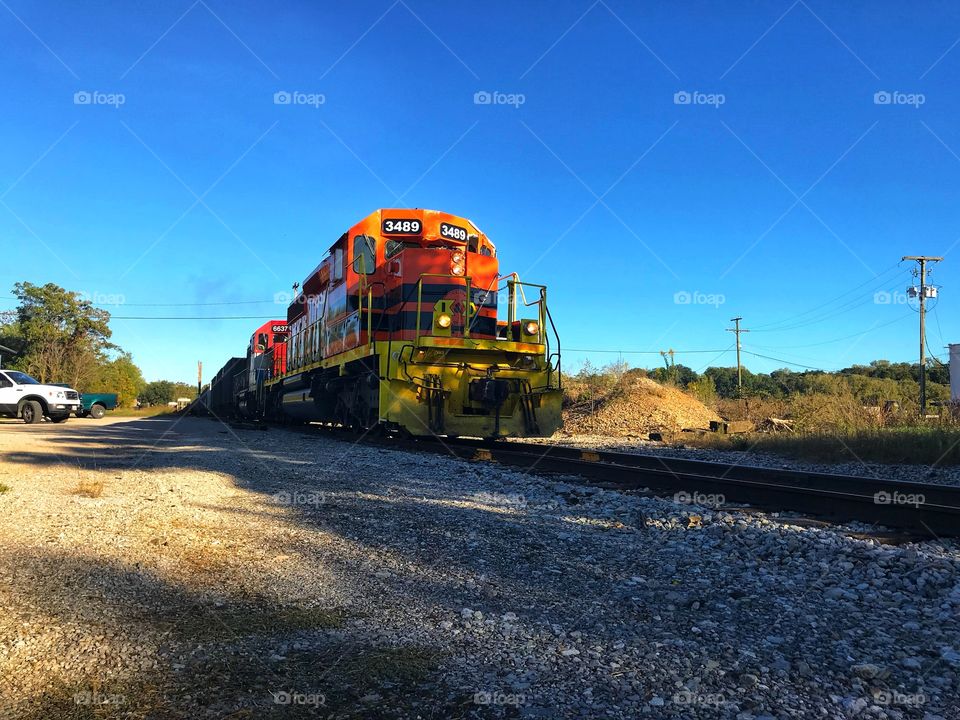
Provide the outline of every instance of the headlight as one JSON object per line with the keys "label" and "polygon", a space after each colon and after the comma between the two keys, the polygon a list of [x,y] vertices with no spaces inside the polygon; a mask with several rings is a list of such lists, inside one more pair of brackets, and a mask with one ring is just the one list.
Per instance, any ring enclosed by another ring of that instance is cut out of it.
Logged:
{"label": "headlight", "polygon": [[450,327],[452,321],[451,316],[445,313],[441,313],[437,318],[436,322],[439,327],[445,329]]}
{"label": "headlight", "polygon": [[58,391],[56,395],[57,399],[64,399],[65,397],[65,393],[61,391]]}
{"label": "headlight", "polygon": [[530,321],[525,324],[524,328],[526,335],[534,335],[538,334],[539,330],[539,323],[532,321]]}
{"label": "headlight", "polygon": [[464,256],[463,251],[457,250],[452,253],[451,257],[453,265],[462,265],[464,262]]}
{"label": "headlight", "polygon": [[451,271],[453,275],[460,276],[464,274],[464,265],[454,263],[451,267]]}

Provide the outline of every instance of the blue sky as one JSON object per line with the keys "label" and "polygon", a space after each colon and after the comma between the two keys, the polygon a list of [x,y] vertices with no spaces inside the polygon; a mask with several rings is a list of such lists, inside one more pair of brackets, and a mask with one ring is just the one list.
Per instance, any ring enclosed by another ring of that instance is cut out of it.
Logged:
{"label": "blue sky", "polygon": [[[598,364],[618,357],[598,350],[649,351],[622,356],[634,365],[655,366],[661,350],[678,350],[677,361],[697,368],[734,363],[730,317],[743,315],[745,364],[757,372],[792,364],[833,369],[878,358],[913,361],[917,353],[917,318],[901,295],[911,280],[902,254],[946,255],[931,280],[944,288],[929,323],[933,352],[960,338],[953,288],[960,277],[960,90],[960,6],[951,3],[795,2],[639,4],[617,0],[466,4],[405,0],[251,3],[206,0],[160,3],[1,1],[0,34],[4,112],[0,114],[0,295],[20,280],[56,283],[87,294],[113,312],[114,341],[132,352],[148,379],[193,379],[198,359],[210,373],[243,348],[257,320],[127,320],[118,316],[283,316],[273,297],[303,278],[343,230],[378,207],[403,205],[441,209],[470,217],[498,244],[502,269],[548,285],[570,368],[589,357]],[[277,92],[300,93],[289,105],[273,102]],[[477,93],[499,93],[491,103],[477,102]]]}

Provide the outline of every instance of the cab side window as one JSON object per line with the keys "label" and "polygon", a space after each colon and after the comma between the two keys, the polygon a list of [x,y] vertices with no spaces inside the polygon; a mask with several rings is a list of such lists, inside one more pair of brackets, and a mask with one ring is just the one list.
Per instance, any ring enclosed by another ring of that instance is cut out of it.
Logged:
{"label": "cab side window", "polygon": [[386,241],[385,248],[385,257],[390,258],[400,253],[405,247],[403,242],[401,241],[391,239]]}
{"label": "cab side window", "polygon": [[5,388],[12,387],[13,384],[4,374],[0,373],[0,388]]}
{"label": "cab side window", "polygon": [[375,254],[376,242],[373,237],[359,235],[353,238],[353,268],[355,273],[360,274],[372,274],[375,270]]}

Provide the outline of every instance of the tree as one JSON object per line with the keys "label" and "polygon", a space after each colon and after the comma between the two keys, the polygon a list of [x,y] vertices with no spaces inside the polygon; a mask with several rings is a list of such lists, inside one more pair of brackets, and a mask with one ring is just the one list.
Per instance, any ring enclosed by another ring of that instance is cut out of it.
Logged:
{"label": "tree", "polygon": [[134,364],[130,355],[121,351],[118,356],[109,362],[98,367],[93,376],[84,387],[80,388],[83,392],[112,392],[117,393],[119,406],[132,407],[139,395],[145,389],[146,383],[139,368]]}
{"label": "tree", "polygon": [[173,383],[169,381],[164,380],[148,383],[138,396],[139,401],[145,405],[164,405],[174,400],[175,396],[175,388]]}
{"label": "tree", "polygon": [[717,394],[715,382],[711,376],[706,375],[688,384],[687,389],[692,395],[706,405],[711,405],[717,400]]}
{"label": "tree", "polygon": [[13,292],[19,302],[15,321],[6,327],[3,335],[20,354],[16,362],[17,367],[44,382],[65,382],[75,387],[84,385],[92,376],[97,365],[105,363],[107,351],[116,348],[110,342],[109,313],[95,307],[77,294],[52,283],[40,286],[27,282],[15,284]]}
{"label": "tree", "polygon": [[174,399],[186,397],[192,400],[197,396],[197,386],[194,384],[180,382],[173,383]]}
{"label": "tree", "polygon": [[[737,371],[736,367],[730,368],[709,367],[704,373],[705,376],[709,377],[713,380],[718,395],[722,398],[733,398],[737,396]],[[745,368],[743,374],[745,382],[749,376]]]}

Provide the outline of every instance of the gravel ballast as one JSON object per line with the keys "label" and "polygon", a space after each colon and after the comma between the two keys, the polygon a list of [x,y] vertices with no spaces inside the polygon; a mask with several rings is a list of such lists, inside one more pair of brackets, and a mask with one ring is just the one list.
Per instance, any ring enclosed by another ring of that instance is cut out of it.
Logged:
{"label": "gravel ballast", "polygon": [[848,537],[839,531],[587,487],[556,478],[530,476],[493,465],[346,443],[309,432],[237,430],[204,418],[71,421],[64,426],[0,423],[0,535],[0,718],[184,717],[483,718],[918,718],[960,718],[960,554],[954,541],[890,546]]}

